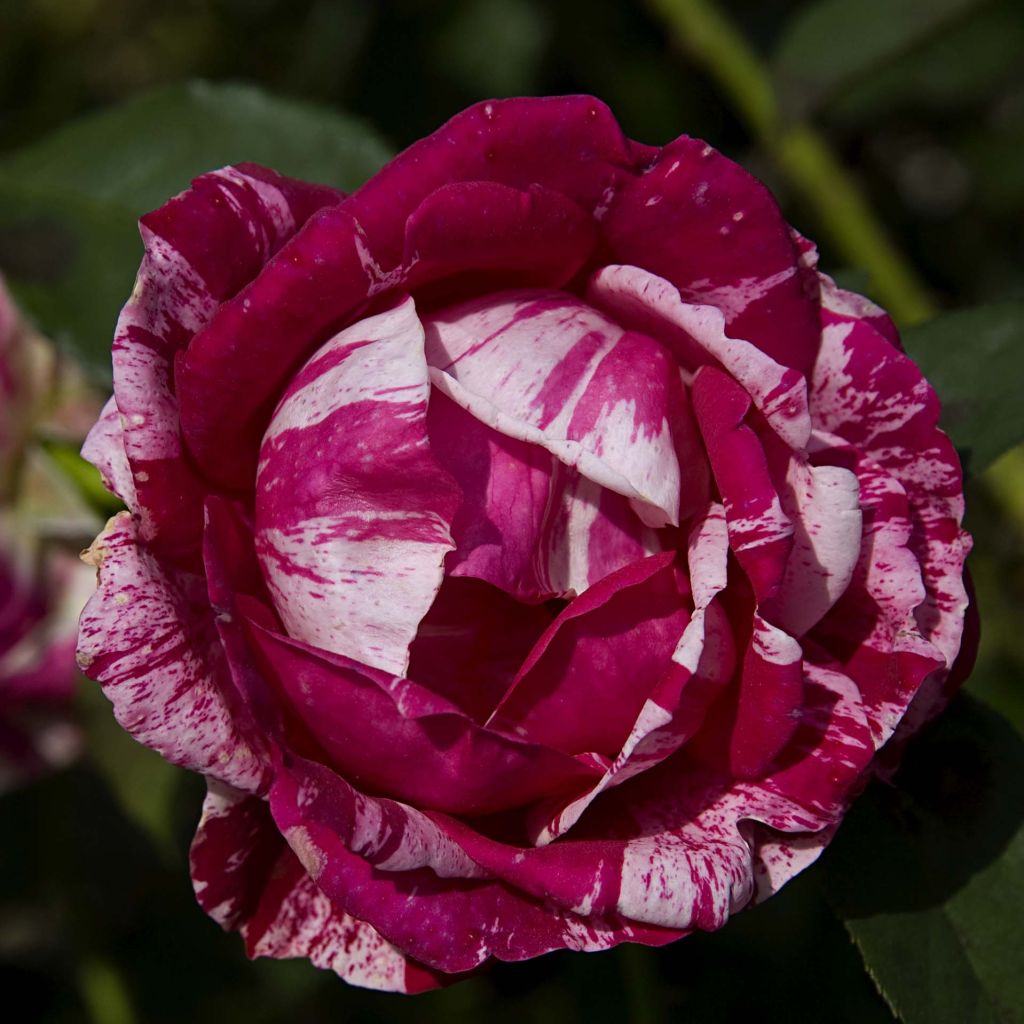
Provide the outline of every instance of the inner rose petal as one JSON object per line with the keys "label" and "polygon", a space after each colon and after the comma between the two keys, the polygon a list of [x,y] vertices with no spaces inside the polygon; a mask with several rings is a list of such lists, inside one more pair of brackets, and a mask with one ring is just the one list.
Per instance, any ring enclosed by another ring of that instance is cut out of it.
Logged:
{"label": "inner rose petal", "polygon": [[692,490],[691,480],[683,480],[676,440],[684,436],[688,404],[677,367],[661,345],[645,335],[627,331],[572,295],[550,290],[524,289],[493,294],[448,308],[425,318],[426,348],[432,383],[452,400],[504,435],[537,444],[599,485],[626,496],[644,523],[655,528],[680,522],[680,488]]}
{"label": "inner rose petal", "polygon": [[628,499],[597,484],[555,458],[542,447],[508,437],[487,426],[440,393],[433,394],[428,415],[428,431],[435,459],[457,480],[465,498],[451,525],[456,548],[446,559],[446,572],[455,577],[476,577],[532,605],[553,598],[572,598],[610,573],[642,557],[673,547],[677,541],[672,530],[655,530],[644,525],[629,506]]}
{"label": "inner rose petal", "polygon": [[452,548],[449,523],[460,498],[456,484],[432,459],[427,439],[426,415],[429,386],[423,352],[423,332],[411,298],[392,309],[345,329],[321,348],[288,387],[264,437],[256,488],[255,535],[257,553],[278,613],[292,637],[399,675],[406,671],[409,645],[441,584],[444,555]]}

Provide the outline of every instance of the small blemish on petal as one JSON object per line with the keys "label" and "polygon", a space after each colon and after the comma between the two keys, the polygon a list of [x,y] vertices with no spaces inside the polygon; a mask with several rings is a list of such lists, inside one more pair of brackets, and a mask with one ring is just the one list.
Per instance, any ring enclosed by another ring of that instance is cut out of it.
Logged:
{"label": "small blemish on petal", "polygon": [[305,869],[314,880],[318,879],[324,868],[325,858],[323,853],[313,842],[305,826],[296,826],[288,830],[286,839]]}

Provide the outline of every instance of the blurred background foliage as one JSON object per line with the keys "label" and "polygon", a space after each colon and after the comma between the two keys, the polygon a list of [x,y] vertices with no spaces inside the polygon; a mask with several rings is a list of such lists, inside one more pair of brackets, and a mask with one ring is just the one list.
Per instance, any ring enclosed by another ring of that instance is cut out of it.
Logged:
{"label": "blurred background foliage", "polygon": [[[1024,728],[1024,449],[1024,410],[1018,408],[1024,358],[1024,5],[1018,0],[665,0],[379,0],[0,0],[0,266],[39,325],[82,359],[103,389],[111,326],[141,252],[133,220],[213,163],[251,159],[353,188],[394,152],[476,100],[503,95],[590,92],[609,103],[629,136],[660,144],[683,132],[707,139],[769,183],[795,226],[820,243],[824,268],[885,303],[908,330],[906,343],[944,392],[947,422],[971,471],[968,524],[977,542],[971,565],[984,617],[983,647],[969,689]],[[823,861],[763,907],[742,915],[719,934],[694,936],[658,953],[632,948],[591,956],[555,955],[527,965],[502,966],[451,990],[412,1001],[354,991],[303,963],[245,962],[238,938],[223,935],[194,907],[185,870],[188,841],[201,798],[201,782],[168,768],[121,733],[95,688],[87,686],[80,699],[92,750],[84,765],[0,801],[4,838],[0,879],[0,978],[18,1020],[63,1022],[495,1020],[725,1021],[755,1012],[762,1021],[984,1021],[1021,1020],[1020,971],[1005,919],[1019,914],[1022,847],[1019,831],[1020,736],[977,703],[912,747],[899,794],[873,787]],[[892,863],[865,855],[909,822],[918,836],[944,836],[938,860],[895,848]],[[857,875],[891,878],[889,892],[862,892]],[[96,495],[68,452],[57,451],[85,495]],[[918,902],[904,897],[925,874],[931,880]],[[863,974],[859,946],[885,999]]]}

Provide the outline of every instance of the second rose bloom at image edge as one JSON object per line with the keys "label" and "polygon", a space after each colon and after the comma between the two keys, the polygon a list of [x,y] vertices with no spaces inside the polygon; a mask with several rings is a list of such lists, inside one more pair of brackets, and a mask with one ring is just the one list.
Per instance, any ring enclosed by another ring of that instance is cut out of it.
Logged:
{"label": "second rose bloom at image edge", "polygon": [[886,313],[817,273],[815,247],[786,224],[766,187],[703,141],[683,137],[660,149],[627,141],[607,108],[589,96],[479,103],[404,152],[350,196],[245,164],[208,173],[140,222],[146,255],[113,341],[114,395],[83,449],[130,510],[112,520],[90,550],[100,582],[82,617],[78,663],[103,686],[123,727],[171,761],[207,776],[209,791],[190,859],[199,904],[255,956],[305,957],[356,985],[412,993],[447,983],[491,958],[517,961],[557,949],[601,950],[625,941],[662,945],[768,897],[821,853],[862,783],[950,699],[967,664],[962,475],[933,391],[907,356]]}

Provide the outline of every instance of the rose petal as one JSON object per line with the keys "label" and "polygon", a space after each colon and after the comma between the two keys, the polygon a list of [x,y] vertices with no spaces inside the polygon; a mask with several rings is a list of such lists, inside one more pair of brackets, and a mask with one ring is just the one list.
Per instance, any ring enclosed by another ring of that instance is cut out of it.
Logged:
{"label": "rose petal", "polygon": [[120,724],[139,741],[175,764],[195,770],[246,791],[258,791],[265,778],[261,760],[237,728],[226,694],[231,688],[202,577],[166,568],[138,539],[136,524],[128,513],[114,517],[89,551],[99,571],[99,588],[81,615],[77,660],[84,672],[101,683]]}
{"label": "rose petal", "polygon": [[318,186],[308,186],[247,165],[245,170],[229,167],[197,178],[190,189],[139,221],[146,250],[133,293],[119,317],[113,348],[114,390],[124,432],[124,446],[133,474],[142,539],[175,557],[186,558],[197,549],[202,525],[202,484],[184,456],[179,430],[178,409],[180,390],[176,394],[172,379],[174,357],[209,320],[218,304],[238,291],[293,232],[311,207],[326,201],[332,193]]}
{"label": "rose petal", "polygon": [[639,334],[625,333],[607,318],[566,293],[525,290],[492,294],[425,317],[427,356],[433,384],[449,398],[504,435],[538,444],[591,480],[630,499],[645,524],[656,527],[679,522],[680,469],[673,427],[684,414],[684,396],[676,370],[659,344]]}
{"label": "rose petal", "polygon": [[888,741],[926,677],[944,664],[940,651],[927,640],[914,614],[926,597],[921,567],[911,545],[913,532],[911,505],[902,484],[875,462],[833,436],[816,433],[814,459],[822,463],[842,465],[857,474],[864,516],[860,557],[850,585],[828,615],[809,633],[809,640],[836,661],[857,685],[868,716],[876,748]]}
{"label": "rose petal", "polygon": [[742,665],[736,718],[729,747],[729,762],[734,775],[741,780],[760,776],[793,735],[802,714],[803,698],[803,680],[802,651],[799,642],[755,613],[751,638]]}
{"label": "rose petal", "polygon": [[739,166],[698,139],[682,137],[662,148],[641,176],[626,178],[603,224],[617,263],[637,265],[671,282],[688,302],[717,306],[725,315],[730,337],[746,339],[777,362],[805,374],[811,370],[817,350],[820,329],[817,304],[817,287],[814,272],[800,265],[800,255],[776,203],[766,187]]}
{"label": "rose petal", "polygon": [[428,430],[435,457],[459,484],[465,499],[451,526],[456,548],[447,558],[447,573],[457,577],[478,577],[523,601],[535,602],[552,597],[574,597],[606,575],[646,555],[658,553],[672,542],[670,537],[643,525],[630,508],[627,498],[603,488],[558,461],[542,447],[498,433],[439,392],[433,396],[428,414]]}
{"label": "rose petal", "polygon": [[854,472],[840,465],[811,465],[802,453],[794,453],[766,432],[761,437],[775,489],[779,496],[783,512],[793,525],[793,539],[778,590],[761,604],[761,611],[774,623],[796,638],[804,635],[828,612],[849,585],[860,555],[862,528],[859,482]]}
{"label": "rose petal", "polygon": [[636,266],[608,266],[600,270],[591,278],[586,291],[587,301],[610,314],[622,325],[658,338],[668,346],[682,366],[693,372],[702,365],[715,361],[744,387],[768,422],[784,441],[795,449],[804,449],[810,436],[811,424],[807,401],[807,384],[801,373],[780,364],[749,342],[727,335],[723,312],[714,305],[696,305],[683,300],[678,289],[666,280]]}
{"label": "rose petal", "polygon": [[564,870],[534,871],[520,859],[531,852],[478,838],[481,848],[489,851],[525,885],[530,875],[579,905],[579,915],[525,894],[519,886],[493,880],[460,845],[476,834],[452,819],[432,820],[411,807],[358,794],[338,776],[309,762],[299,761],[280,773],[270,802],[276,823],[320,888],[329,895],[336,906],[374,925],[388,940],[423,964],[448,973],[470,970],[489,958],[518,961],[558,948],[602,950],[627,940],[659,945],[678,937],[681,932],[626,922],[613,913],[601,916],[587,906],[588,890],[598,883],[618,888],[614,862],[610,858],[605,868],[594,855],[581,858],[555,844],[535,853],[561,864]]}
{"label": "rose petal", "polygon": [[752,401],[747,393],[715,366],[705,366],[698,371],[693,384],[694,409],[704,438],[716,482],[724,502],[731,548],[750,579],[759,603],[776,594],[781,584],[793,542],[794,527],[784,510],[770,473],[763,445],[745,420]]}
{"label": "rose petal", "polygon": [[555,616],[546,604],[524,604],[484,581],[470,577],[447,575],[437,597],[423,620],[411,645],[408,677],[451,702],[480,723],[485,722],[510,686],[520,666],[536,642]]}
{"label": "rose petal", "polygon": [[[453,547],[448,526],[459,499],[457,486],[432,460],[425,426],[429,386],[423,352],[423,333],[411,298],[396,307],[344,330],[320,349],[287,389],[264,438],[257,484],[255,527],[257,552],[278,612],[291,636],[402,676],[408,666],[408,646],[441,585],[444,555]],[[379,451],[389,452],[386,461],[375,457]]]}
{"label": "rose petal", "polygon": [[[823,327],[821,352],[812,383],[811,402],[815,419],[822,430],[839,436],[868,455],[902,484],[911,500],[914,529],[910,545],[923,569],[926,591],[925,603],[915,613],[925,637],[940,649],[949,667],[960,649],[968,597],[963,580],[963,565],[970,548],[970,538],[960,527],[963,518],[962,473],[953,445],[938,427],[939,403],[934,393],[911,360],[901,353],[885,335],[885,325],[870,307],[866,308],[824,279],[823,290]],[[938,709],[950,695],[942,690],[948,675],[939,672],[928,686],[935,691],[922,699],[922,706]]]}
{"label": "rose petal", "polygon": [[408,219],[405,229],[403,264],[408,270],[408,288],[459,275],[461,288],[487,292],[495,287],[534,286],[560,287],[573,278],[591,254],[598,238],[594,220],[568,197],[537,184],[524,191],[491,181],[465,181],[442,185],[424,199]]}
{"label": "rose petal", "polygon": [[342,776],[358,781],[362,787],[409,802],[420,808],[441,810],[452,814],[483,815],[523,805],[550,791],[583,784],[595,774],[593,767],[554,751],[481,727],[449,703],[407,679],[396,678],[343,657],[314,649],[249,623],[249,640],[259,653],[266,675],[275,680],[282,696],[308,727]]}
{"label": "rose petal", "polygon": [[214,783],[210,785],[204,804],[202,818],[191,847],[190,861],[193,886],[200,905],[222,928],[242,933],[249,957],[308,958],[316,967],[331,970],[350,984],[378,990],[413,993],[438,987],[439,981],[432,973],[411,961],[364,922],[337,910],[318,888],[281,837],[265,802]]}
{"label": "rose petal", "polygon": [[687,624],[691,607],[688,584],[673,564],[673,553],[668,552],[635,562],[600,581],[565,608],[529,655],[511,688],[489,722],[550,747],[574,754],[592,751],[611,756],[617,755],[646,698],[672,665],[672,653]]}
{"label": "rose petal", "polygon": [[226,490],[244,493],[255,475],[260,441],[280,392],[332,326],[350,314],[376,292],[387,287],[366,249],[363,233],[343,204],[323,209],[312,217],[301,232],[234,299],[221,304],[205,329],[196,333],[175,366],[176,389],[181,401],[181,428],[191,453],[207,479]]}
{"label": "rose petal", "polygon": [[100,473],[105,486],[123,500],[130,510],[134,510],[137,505],[135,486],[124,445],[124,432],[115,397],[111,396],[105,405],[98,420],[89,431],[81,451],[82,457],[96,467]]}

